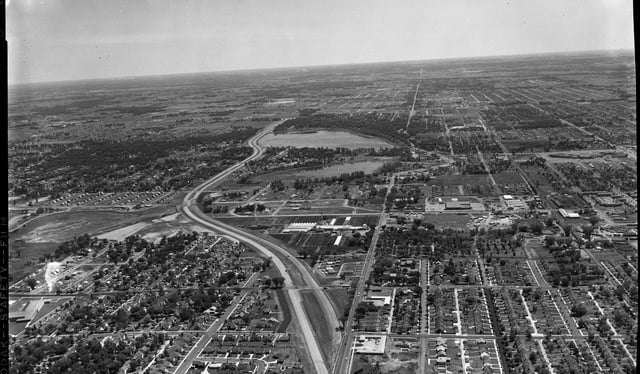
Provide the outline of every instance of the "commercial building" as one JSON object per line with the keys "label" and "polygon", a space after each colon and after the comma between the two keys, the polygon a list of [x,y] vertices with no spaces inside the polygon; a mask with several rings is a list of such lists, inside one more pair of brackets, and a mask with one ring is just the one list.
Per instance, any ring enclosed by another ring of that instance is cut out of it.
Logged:
{"label": "commercial building", "polygon": [[471,203],[467,201],[451,201],[449,202],[445,202],[445,210],[464,210],[471,209]]}
{"label": "commercial building", "polygon": [[299,222],[297,223],[291,223],[286,226],[283,230],[282,232],[284,233],[295,232],[307,232],[315,228],[317,224],[313,222]]}
{"label": "commercial building", "polygon": [[365,224],[361,225],[363,226],[345,225],[316,225],[315,228],[316,230],[327,231],[342,231],[363,230],[368,230],[368,226]]}
{"label": "commercial building", "polygon": [[20,301],[13,304],[11,308],[9,314],[9,320],[15,322],[30,322],[37,314],[45,303],[47,303],[51,300],[46,300],[42,299],[38,300],[24,300],[24,299]]}
{"label": "commercial building", "polygon": [[387,336],[383,335],[361,335],[356,337],[355,344],[354,348],[355,352],[363,354],[383,354],[385,348]]}
{"label": "commercial building", "polygon": [[576,218],[580,218],[580,216],[578,213],[572,212],[567,212],[565,209],[561,208],[559,209],[558,210],[559,214],[564,218],[568,218],[572,219]]}
{"label": "commercial building", "polygon": [[518,199],[505,199],[505,204],[507,205],[507,209],[511,210],[516,209],[526,209],[527,207],[525,203],[522,200]]}

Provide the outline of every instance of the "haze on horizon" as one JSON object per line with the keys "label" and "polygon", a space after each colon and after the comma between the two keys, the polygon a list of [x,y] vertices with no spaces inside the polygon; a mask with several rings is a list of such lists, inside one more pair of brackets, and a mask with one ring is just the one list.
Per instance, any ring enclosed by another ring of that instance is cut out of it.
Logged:
{"label": "haze on horizon", "polygon": [[412,60],[423,60],[484,56],[607,50],[633,50],[633,2],[629,0],[482,0],[427,1],[335,0],[212,1],[128,0],[10,0],[6,4],[9,84],[250,69]]}

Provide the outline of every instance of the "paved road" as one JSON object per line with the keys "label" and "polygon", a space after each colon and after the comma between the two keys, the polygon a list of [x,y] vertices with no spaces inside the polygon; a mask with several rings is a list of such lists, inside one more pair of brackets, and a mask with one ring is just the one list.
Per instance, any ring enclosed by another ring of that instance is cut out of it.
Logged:
{"label": "paved road", "polygon": [[422,82],[422,74],[423,72],[421,68],[420,76],[420,80],[417,85],[416,88],[413,100],[413,103],[410,111],[409,114],[405,130],[408,130],[410,123],[412,118],[415,113],[415,106],[419,89]]}
{"label": "paved road", "polygon": [[[309,355],[316,373],[323,374],[328,372],[314,333],[307,315],[304,310],[301,297],[288,271],[293,265],[302,275],[306,286],[312,288],[322,308],[330,329],[334,332],[338,324],[337,317],[328,298],[316,281],[309,273],[307,268],[297,259],[293,257],[284,249],[266,239],[256,236],[251,233],[218,221],[200,211],[196,204],[197,197],[205,190],[213,188],[233,172],[243,167],[245,163],[260,158],[264,150],[258,143],[259,139],[270,131],[281,122],[269,126],[264,130],[250,139],[248,143],[253,149],[253,154],[246,159],[231,167],[198,186],[185,196],[181,209],[184,215],[203,226],[214,230],[219,233],[227,235],[244,242],[272,259],[272,264],[278,268],[285,280],[284,284],[287,289],[287,294],[291,303],[292,311],[299,323]],[[184,373],[183,368],[191,367],[191,361],[198,355],[190,353],[176,373]],[[282,260],[286,260],[287,266]]]}
{"label": "paved road", "polygon": [[[358,283],[349,314],[344,326],[344,335],[334,362],[332,373],[337,374],[347,373],[349,370],[350,360],[348,360],[352,349],[351,342],[354,334],[352,328],[356,308],[359,301],[364,295],[364,288],[375,258],[375,250],[378,238],[381,231],[381,226],[386,223],[387,214],[384,211],[384,205],[378,223],[375,229],[367,255],[366,255],[364,267]],[[385,202],[394,184],[394,176],[389,176],[390,183],[387,187],[387,193],[384,200]]]}
{"label": "paved road", "polygon": [[217,319],[204,333],[204,334],[186,355],[175,370],[174,373],[179,374],[185,374],[191,367],[193,360],[199,356],[214,335],[220,328],[224,322],[235,310],[237,306],[249,292],[249,290],[244,290],[238,298],[237,298],[233,308],[228,308],[221,318]]}
{"label": "paved road", "polygon": [[[210,219],[200,212],[197,207],[191,208],[188,207],[182,210],[187,216],[202,225],[224,234],[232,236],[256,249],[266,255],[272,257],[272,264],[276,266],[280,271],[285,280],[284,284],[287,289],[287,293],[290,299],[293,312],[299,322],[312,361],[318,373],[327,373],[321,353],[310,323],[302,305],[302,300],[299,293],[299,290],[294,288],[294,283],[287,269],[292,265],[286,266],[281,259],[276,253],[287,256],[289,255],[285,250],[266,240],[252,235],[232,226]],[[313,287],[312,278],[301,264],[295,264],[294,261],[299,262],[296,258],[290,257],[287,260],[305,276],[305,282],[309,281],[311,286],[316,292],[317,297],[320,293],[326,299],[326,295],[322,292],[320,286]],[[320,297],[319,302],[323,307],[331,309],[331,305],[329,301]],[[331,323],[331,317],[332,315],[337,327],[337,319],[333,310],[324,314]]]}
{"label": "paved road", "polygon": [[501,195],[502,192],[494,179],[494,178],[491,173],[491,171],[482,153],[479,149],[477,145],[476,144],[476,149],[478,157],[480,161],[483,165],[487,174],[491,181],[495,192],[497,195]]}

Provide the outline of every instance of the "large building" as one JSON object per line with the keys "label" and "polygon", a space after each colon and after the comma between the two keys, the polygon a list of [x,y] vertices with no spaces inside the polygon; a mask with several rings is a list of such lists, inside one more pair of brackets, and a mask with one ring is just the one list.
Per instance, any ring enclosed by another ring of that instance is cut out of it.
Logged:
{"label": "large building", "polygon": [[25,300],[23,299],[11,305],[8,319],[11,321],[20,323],[21,322],[30,322],[37,314],[45,303],[47,303],[51,300],[38,299],[40,300]]}
{"label": "large building", "polygon": [[317,224],[313,222],[298,222],[296,223],[291,223],[289,224],[284,228],[282,232],[284,233],[295,232],[307,232],[315,228]]}
{"label": "large building", "polygon": [[578,213],[572,212],[567,212],[565,209],[561,208],[559,209],[558,210],[559,214],[564,218],[580,218],[580,216]]}
{"label": "large building", "polygon": [[354,348],[355,352],[363,354],[383,354],[385,348],[387,336],[383,335],[361,335],[356,338]]}
{"label": "large building", "polygon": [[467,201],[451,201],[449,202],[445,202],[445,210],[466,210],[471,209],[471,203]]}
{"label": "large building", "polygon": [[527,206],[522,200],[514,198],[512,195],[503,195],[503,197],[504,201],[507,206],[507,209],[511,210],[516,209],[525,209],[528,207]]}

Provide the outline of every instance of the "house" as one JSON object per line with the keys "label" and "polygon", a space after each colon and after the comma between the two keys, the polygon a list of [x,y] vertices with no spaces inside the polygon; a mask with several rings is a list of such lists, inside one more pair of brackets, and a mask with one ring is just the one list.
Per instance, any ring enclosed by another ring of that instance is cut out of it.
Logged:
{"label": "house", "polygon": [[436,360],[436,364],[439,365],[446,365],[450,364],[451,359],[448,357],[438,357]]}

